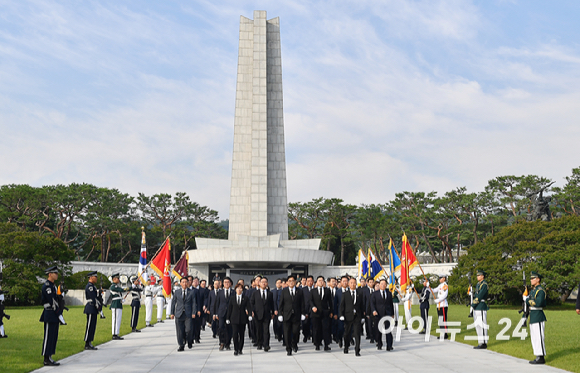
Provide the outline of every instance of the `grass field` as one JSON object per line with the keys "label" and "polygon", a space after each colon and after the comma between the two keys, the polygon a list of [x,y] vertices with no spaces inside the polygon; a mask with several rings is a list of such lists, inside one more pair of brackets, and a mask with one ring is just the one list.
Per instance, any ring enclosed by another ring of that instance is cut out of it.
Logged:
{"label": "grass field", "polygon": [[[546,355],[547,365],[575,372],[580,372],[580,317],[576,314],[573,305],[559,306],[557,310],[546,309],[545,313],[547,318],[545,335]],[[491,306],[487,314],[487,321],[490,328],[489,333],[490,339],[488,343],[488,349],[497,352],[528,360],[534,359],[528,328],[523,328],[528,334],[527,339],[513,338],[512,334],[521,317],[516,308],[512,308],[496,306]],[[449,309],[449,321],[461,321],[461,332],[456,335],[456,341],[475,346],[478,341],[464,341],[465,336],[476,336],[475,329],[467,330],[467,325],[472,324],[474,319],[468,317],[469,307],[458,305],[451,305]],[[506,325],[498,322],[503,318],[510,318],[511,326],[505,335],[510,337],[510,341],[499,340],[495,338]],[[437,314],[436,307],[431,306],[429,315],[433,317],[432,333],[434,336],[437,328]],[[419,306],[413,306],[413,315],[419,315]],[[404,308],[400,306],[400,313]]]}
{"label": "grass field", "polygon": [[[38,321],[42,312],[42,307],[27,307],[23,308],[7,308],[5,312],[11,316],[10,320],[3,319],[7,338],[0,339],[0,373],[15,373],[28,372],[43,366],[43,359],[41,352],[43,337],[43,323]],[[86,317],[83,313],[84,306],[71,306],[69,312],[65,311],[64,316],[68,325],[61,325],[59,329],[59,338],[53,359],[58,360],[79,352],[84,349],[84,335],[86,323]],[[110,309],[104,309],[105,319],[98,319],[95,337],[93,344],[97,345],[111,340],[112,333]],[[131,331],[130,325],[131,307],[124,305],[121,329],[121,336]],[[145,309],[143,305],[140,310],[138,327],[142,329],[145,325]],[[152,323],[156,322],[156,308],[154,304]]]}

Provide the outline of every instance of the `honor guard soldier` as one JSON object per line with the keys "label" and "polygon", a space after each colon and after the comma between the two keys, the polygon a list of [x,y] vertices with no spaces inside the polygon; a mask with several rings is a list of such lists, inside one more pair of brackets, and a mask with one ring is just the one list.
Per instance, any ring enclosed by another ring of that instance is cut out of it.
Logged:
{"label": "honor guard soldier", "polygon": [[433,301],[437,306],[438,320],[438,324],[440,328],[444,328],[445,332],[443,338],[448,340],[447,328],[446,324],[448,320],[448,302],[447,298],[448,294],[448,287],[446,275],[439,275],[439,279],[440,285],[432,291],[437,294],[437,298]]}
{"label": "honor guard soldier", "polygon": [[165,303],[165,298],[163,292],[163,280],[159,279],[156,289],[156,293],[157,317],[157,322],[159,323],[163,323],[163,320],[162,320]]}
{"label": "honor guard soldier", "polygon": [[98,299],[98,292],[95,285],[97,281],[97,272],[96,271],[88,273],[88,282],[85,288],[85,294],[86,302],[83,313],[87,315],[87,320],[84,340],[85,342],[85,350],[97,350],[97,348],[92,345],[96,328],[97,316],[99,308],[102,306]]}
{"label": "honor guard soldier", "polygon": [[46,269],[47,279],[42,286],[41,295],[41,299],[44,309],[39,321],[44,323],[44,335],[42,351],[45,366],[57,366],[61,364],[54,361],[50,356],[54,355],[58,338],[59,323],[57,289],[54,283],[58,278],[58,270],[57,265]]}
{"label": "honor guard soldier", "polygon": [[546,305],[546,293],[544,288],[540,284],[542,277],[538,272],[532,270],[530,280],[532,287],[530,294],[527,298],[526,302],[530,310],[530,333],[534,356],[535,354],[537,359],[530,361],[530,364],[545,364],[545,357],[546,353],[544,340],[545,334],[545,324],[546,318],[543,309]]}
{"label": "honor guard soldier", "polygon": [[404,329],[408,329],[408,328],[410,324],[410,320],[412,317],[412,297],[414,290],[414,285],[412,281],[408,287],[407,285],[406,291],[401,300],[402,300],[404,306],[405,320],[405,325]]}
{"label": "honor guard soldier", "polygon": [[395,278],[395,284],[390,284],[389,286],[392,296],[394,307],[394,320],[395,318],[394,326],[396,327],[398,326],[399,312],[399,305],[400,301],[399,294],[399,290],[396,284],[398,280],[399,279]]}
{"label": "honor guard soldier", "polygon": [[429,298],[431,293],[429,283],[429,282],[426,278],[423,283],[423,288],[421,291],[419,299],[420,305],[420,309],[421,317],[423,321],[423,330],[418,334],[426,334],[428,323],[427,323],[429,315],[429,307],[430,309]]}
{"label": "honor guard soldier", "polygon": [[155,286],[150,282],[152,281],[147,281],[146,284],[144,292],[145,294],[145,309],[146,313],[145,317],[146,327],[153,327],[153,325],[151,325],[152,314],[153,308],[153,298],[155,294]]}
{"label": "honor guard soldier", "polygon": [[112,313],[112,340],[123,340],[124,338],[119,336],[122,316],[123,289],[120,284],[119,273],[112,274],[112,281],[113,283],[110,288],[111,296],[111,306],[110,306]]}
{"label": "honor guard soldier", "polygon": [[4,298],[4,293],[0,288],[0,338],[7,338],[7,336],[5,333],[3,323],[3,319],[5,318],[9,320],[10,316],[5,313]]}
{"label": "honor guard soldier", "polygon": [[487,313],[488,307],[486,303],[488,296],[488,285],[485,280],[486,272],[480,269],[477,273],[477,278],[478,282],[473,295],[473,302],[472,306],[474,311],[474,320],[478,337],[478,346],[475,346],[474,349],[486,349],[488,337],[486,329],[487,329]]}
{"label": "honor guard soldier", "polygon": [[139,278],[136,276],[131,277],[132,284],[131,293],[132,298],[131,307],[132,307],[131,324],[132,332],[142,332],[136,328],[139,320],[139,312],[141,304],[141,294],[143,291],[143,287],[141,286]]}

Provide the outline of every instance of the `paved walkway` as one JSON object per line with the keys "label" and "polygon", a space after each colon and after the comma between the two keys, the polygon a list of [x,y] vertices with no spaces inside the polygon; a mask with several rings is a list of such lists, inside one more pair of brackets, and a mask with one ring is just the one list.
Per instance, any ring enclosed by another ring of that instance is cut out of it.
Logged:
{"label": "paved walkway", "polygon": [[331,352],[315,351],[311,343],[300,343],[298,353],[287,357],[284,347],[272,337],[272,348],[269,352],[259,351],[246,339],[243,355],[234,356],[233,351],[219,351],[217,339],[212,339],[209,327],[202,334],[202,343],[194,345],[193,349],[177,352],[174,322],[168,319],[164,324],[157,324],[152,328],[145,328],[142,333],[134,333],[124,336],[125,340],[108,342],[98,346],[99,351],[85,351],[61,360],[59,367],[45,367],[35,372],[72,372],[76,373],[103,372],[172,372],[220,372],[261,372],[268,373],[301,372],[326,373],[387,371],[392,372],[456,372],[485,373],[534,371],[535,372],[564,372],[561,370],[546,366],[530,366],[527,361],[490,351],[475,350],[470,346],[455,342],[446,341],[440,342],[434,338],[424,343],[424,337],[403,331],[400,342],[394,342],[395,350],[390,352],[383,350],[379,351],[366,340],[362,341],[361,357],[355,357],[354,351],[346,355],[333,343]]}

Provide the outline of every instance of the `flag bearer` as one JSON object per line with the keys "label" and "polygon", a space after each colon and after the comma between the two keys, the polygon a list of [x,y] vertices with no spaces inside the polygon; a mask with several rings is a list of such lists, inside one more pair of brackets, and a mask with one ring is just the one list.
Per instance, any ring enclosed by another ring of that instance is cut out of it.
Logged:
{"label": "flag bearer", "polygon": [[440,328],[444,328],[446,332],[443,337],[444,339],[448,339],[447,327],[446,324],[448,320],[448,299],[447,301],[448,292],[447,275],[439,275],[439,279],[440,285],[432,291],[437,294],[437,298],[434,301],[437,307],[438,319],[438,324]]}
{"label": "flag bearer", "polygon": [[119,336],[122,316],[123,289],[120,284],[119,273],[116,273],[111,276],[113,283],[110,288],[111,296],[111,306],[110,306],[112,313],[112,340],[123,340],[124,338]]}

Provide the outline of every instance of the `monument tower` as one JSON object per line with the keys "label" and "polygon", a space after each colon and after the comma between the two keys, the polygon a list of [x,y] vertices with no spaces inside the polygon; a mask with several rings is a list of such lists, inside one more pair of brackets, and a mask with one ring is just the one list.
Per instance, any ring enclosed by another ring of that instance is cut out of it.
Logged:
{"label": "monument tower", "polygon": [[265,11],[254,11],[254,20],[241,16],[240,21],[238,61],[230,203],[229,229],[228,240],[196,238],[197,250],[189,250],[189,262],[194,271],[207,278],[216,274],[226,274],[234,277],[248,277],[255,273],[284,274],[290,271],[308,273],[308,267],[329,265],[333,256],[331,252],[319,250],[320,239],[300,240],[288,240],[287,195],[284,132],[280,30],[279,18],[267,20]]}

